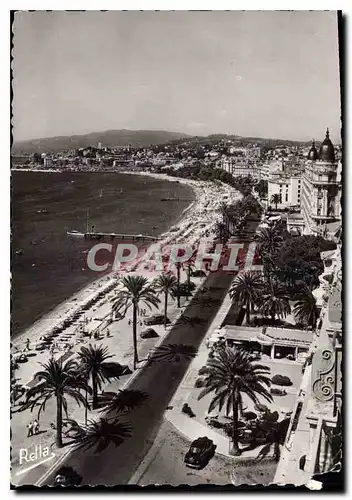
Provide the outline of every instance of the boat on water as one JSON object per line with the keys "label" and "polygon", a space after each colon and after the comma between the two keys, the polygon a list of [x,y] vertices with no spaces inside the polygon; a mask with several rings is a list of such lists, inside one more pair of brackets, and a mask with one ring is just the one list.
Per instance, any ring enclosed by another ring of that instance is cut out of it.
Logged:
{"label": "boat on water", "polygon": [[71,230],[73,231],[67,231],[67,235],[70,236],[71,236],[79,238],[84,238],[85,235],[86,234],[76,230]]}
{"label": "boat on water", "polygon": [[46,214],[48,213],[48,210],[45,208],[37,210],[37,213],[41,213]]}

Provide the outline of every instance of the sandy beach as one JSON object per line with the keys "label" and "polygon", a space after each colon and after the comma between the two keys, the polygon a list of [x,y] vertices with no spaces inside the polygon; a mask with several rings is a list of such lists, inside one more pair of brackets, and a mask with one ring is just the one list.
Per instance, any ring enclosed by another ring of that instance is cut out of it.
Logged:
{"label": "sandy beach", "polygon": [[[227,185],[176,178],[161,174],[145,173],[133,173],[133,175],[142,175],[166,180],[172,182],[177,182],[186,184],[192,188],[195,194],[195,201],[188,206],[181,215],[180,220],[166,232],[160,236],[162,246],[172,242],[187,243],[191,244],[197,241],[212,229],[217,219],[216,212],[221,202],[234,203],[241,195],[234,189]],[[117,284],[116,271],[90,283],[37,321],[30,327],[16,337],[12,342],[12,352],[17,354],[25,348],[27,339],[30,339],[31,345],[38,343],[41,337],[49,335],[55,327],[59,327],[63,321],[72,317],[86,304],[95,299],[98,295],[110,290]],[[92,312],[88,308],[87,313]]]}
{"label": "sandy beach", "polygon": [[[30,328],[14,339],[12,346],[13,359],[18,359],[23,353],[28,359],[24,362],[18,362],[13,376],[17,387],[30,388],[38,383],[34,376],[40,368],[40,363],[46,363],[50,357],[66,359],[76,356],[81,347],[90,343],[106,346],[116,362],[132,368],[133,348],[130,320],[131,311],[123,319],[111,322],[111,302],[114,296],[114,289],[118,284],[117,273],[113,273],[93,282],[65,301],[51,312],[39,320]],[[177,223],[161,236],[161,246],[173,242],[192,244],[202,238],[206,232],[211,230],[218,218],[217,209],[222,201],[232,203],[242,195],[227,185],[176,179],[167,176],[167,180],[188,183],[194,190],[196,199],[183,213]],[[19,451],[24,445],[29,447],[33,439],[27,436],[27,425],[30,419],[35,418],[35,412],[25,411],[18,411],[23,400],[23,395],[13,403],[12,428],[14,430],[12,442],[12,466],[15,475],[20,482],[23,467],[19,462]],[[189,303],[186,297],[181,297],[181,308],[177,308],[176,302],[169,298],[168,313],[170,324],[166,330],[161,324],[153,327],[158,334],[157,338],[141,340],[140,333],[145,327],[141,316],[138,326],[138,347],[140,360],[145,360],[149,352],[169,334],[177,320]],[[51,399],[40,419],[43,434],[36,436],[35,443],[47,446],[54,441],[54,432],[50,427],[55,418],[55,402]],[[104,390],[114,392],[125,387],[137,372],[130,371],[127,375],[105,384]],[[69,401],[68,410],[71,418],[81,422],[84,418],[84,409]],[[143,257],[131,274],[144,275],[151,279],[150,271],[143,271]],[[191,278],[198,290],[206,278]],[[87,332],[99,332],[96,338],[86,336]],[[181,282],[186,280],[186,270],[181,270]],[[146,314],[154,314],[159,311],[155,308]],[[95,412],[89,411],[89,418],[94,418]],[[38,344],[45,345],[38,351]],[[29,350],[25,347],[29,338]],[[63,328],[64,321],[69,324]]]}

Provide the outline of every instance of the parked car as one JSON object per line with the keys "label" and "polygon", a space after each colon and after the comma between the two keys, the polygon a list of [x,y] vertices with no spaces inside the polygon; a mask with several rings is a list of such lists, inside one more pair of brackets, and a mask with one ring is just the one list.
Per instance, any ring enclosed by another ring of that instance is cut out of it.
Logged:
{"label": "parked car", "polygon": [[[149,326],[150,325],[160,325],[164,324],[165,319],[164,315],[152,315],[144,320],[144,324]],[[167,317],[166,319],[166,323],[169,324],[170,322],[170,321]]]}
{"label": "parked car", "polygon": [[156,331],[152,328],[147,328],[141,332],[140,336],[142,339],[146,339],[159,337],[159,336]]}
{"label": "parked car", "polygon": [[79,486],[82,480],[82,476],[80,476],[72,467],[66,466],[62,466],[59,470],[54,480],[54,486],[61,486],[65,487],[72,486]]}
{"label": "parked car", "polygon": [[192,442],[188,451],[185,456],[184,460],[186,465],[191,468],[200,469],[204,468],[208,463],[215,453],[216,446],[210,438],[204,437],[200,437]]}

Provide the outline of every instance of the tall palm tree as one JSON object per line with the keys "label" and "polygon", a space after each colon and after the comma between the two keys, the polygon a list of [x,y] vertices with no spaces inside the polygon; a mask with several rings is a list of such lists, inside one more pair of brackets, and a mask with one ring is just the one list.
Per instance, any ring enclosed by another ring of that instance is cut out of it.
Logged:
{"label": "tall palm tree", "polygon": [[274,322],[276,315],[279,319],[284,318],[291,312],[289,298],[284,287],[280,284],[275,282],[270,282],[268,288],[268,290],[261,295],[258,299],[259,312],[265,317],[271,317]]}
{"label": "tall palm tree", "polygon": [[281,195],[277,193],[274,193],[271,197],[270,202],[275,204],[275,210],[277,210],[277,206],[280,202],[281,204]]}
{"label": "tall palm tree", "polygon": [[45,411],[46,402],[52,398],[56,398],[56,444],[58,448],[63,447],[62,436],[62,430],[63,410],[67,413],[67,403],[66,396],[69,396],[77,402],[80,407],[80,403],[88,408],[87,398],[82,395],[81,391],[92,392],[77,362],[68,359],[66,362],[52,358],[46,363],[41,363],[43,370],[36,373],[34,377],[42,382],[36,386],[28,390],[26,397],[32,412],[36,404],[40,402],[38,413],[38,421],[40,416],[41,411]]}
{"label": "tall palm tree", "polygon": [[281,236],[280,236],[275,228],[269,228],[263,227],[265,228],[261,228],[255,236],[255,240],[258,242],[261,253],[265,252],[272,256],[276,254],[281,245],[283,240]]}
{"label": "tall palm tree", "polygon": [[230,218],[230,214],[228,205],[226,203],[222,202],[219,207],[219,211],[222,217],[222,220],[225,227],[228,232],[229,230]]}
{"label": "tall palm tree", "polygon": [[256,272],[250,271],[245,271],[238,274],[234,280],[230,288],[229,293],[230,297],[234,303],[236,301],[242,305],[246,305],[246,323],[249,324],[250,322],[250,312],[256,302],[257,301],[263,286],[263,281],[261,275]]}
{"label": "tall palm tree", "polygon": [[218,237],[221,243],[225,243],[227,240],[229,236],[229,232],[227,230],[226,225],[222,222],[216,222],[214,227],[213,232],[215,235],[217,239]]}
{"label": "tall palm tree", "polygon": [[80,361],[80,365],[82,368],[88,379],[91,378],[92,386],[92,408],[95,409],[98,407],[98,389],[101,390],[103,383],[112,379],[117,379],[121,374],[120,364],[108,362],[106,361],[115,355],[110,355],[107,347],[99,346],[89,344],[89,347],[82,347],[78,354]]}
{"label": "tall palm tree", "polygon": [[127,311],[131,306],[133,309],[133,321],[132,319],[133,330],[134,367],[135,370],[138,362],[137,339],[137,323],[140,303],[151,309],[152,306],[157,307],[160,302],[153,287],[145,277],[141,276],[127,276],[120,279],[120,287],[116,294],[112,308],[115,312],[119,312],[122,310]]}
{"label": "tall palm tree", "polygon": [[269,367],[251,361],[249,354],[242,350],[232,349],[226,347],[216,350],[213,357],[207,360],[203,389],[199,394],[198,399],[202,398],[208,394],[213,392],[215,394],[210,403],[208,411],[209,413],[218,407],[220,412],[225,405],[226,413],[229,414],[231,409],[233,413],[232,442],[233,442],[232,453],[236,455],[240,454],[238,435],[238,429],[239,413],[242,409],[242,395],[244,394],[252,400],[255,404],[259,402],[258,396],[262,397],[268,401],[272,401],[272,397],[266,386],[270,387]]}
{"label": "tall palm tree", "polygon": [[162,274],[153,282],[153,286],[157,293],[164,293],[164,327],[166,330],[167,322],[167,315],[168,299],[169,295],[174,299],[174,291],[177,286],[177,281],[175,277],[170,273]]}
{"label": "tall palm tree", "polygon": [[180,287],[180,276],[182,265],[182,263],[180,262],[176,262],[175,267],[176,265],[177,278],[177,282],[176,280],[177,286],[177,295],[176,293],[177,299],[177,307],[179,308],[181,307],[180,298],[181,300]]}
{"label": "tall palm tree", "polygon": [[293,310],[294,315],[301,323],[305,323],[310,326],[314,329],[315,327],[318,315],[316,300],[310,288],[305,284],[303,288],[300,293],[299,300],[295,304]]}

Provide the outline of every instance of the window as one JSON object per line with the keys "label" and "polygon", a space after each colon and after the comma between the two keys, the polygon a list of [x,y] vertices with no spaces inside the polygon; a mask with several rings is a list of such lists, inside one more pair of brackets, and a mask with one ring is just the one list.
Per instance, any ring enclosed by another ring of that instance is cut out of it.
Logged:
{"label": "window", "polygon": [[317,211],[317,215],[320,216],[321,214],[321,208],[318,208]]}
{"label": "window", "polygon": [[288,202],[288,194],[286,191],[286,194],[285,201]]}

